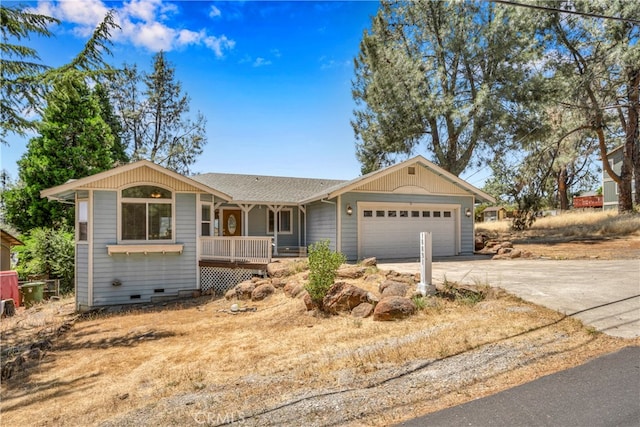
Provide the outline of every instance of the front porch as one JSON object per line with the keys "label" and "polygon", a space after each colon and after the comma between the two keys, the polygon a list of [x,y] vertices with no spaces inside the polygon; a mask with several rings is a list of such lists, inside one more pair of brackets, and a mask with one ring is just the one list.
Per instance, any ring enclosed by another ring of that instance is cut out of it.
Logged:
{"label": "front porch", "polygon": [[242,281],[250,279],[255,276],[267,276],[267,265],[273,260],[273,237],[229,236],[212,236],[210,237],[199,237],[199,258],[200,288],[202,292],[223,295],[226,291]]}

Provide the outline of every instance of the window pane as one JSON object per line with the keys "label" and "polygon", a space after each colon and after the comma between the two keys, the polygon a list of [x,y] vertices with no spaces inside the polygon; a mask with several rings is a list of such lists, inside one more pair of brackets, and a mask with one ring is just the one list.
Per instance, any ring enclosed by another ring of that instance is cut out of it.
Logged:
{"label": "window pane", "polygon": [[172,238],[171,222],[171,204],[163,204],[149,203],[149,240],[170,239]]}
{"label": "window pane", "polygon": [[401,210],[400,213],[400,217],[408,217],[408,211],[404,210]]}
{"label": "window pane", "polygon": [[381,210],[377,210],[376,213],[376,217],[384,217],[385,215],[385,211]]}
{"label": "window pane", "polygon": [[122,198],[142,198],[165,199],[171,199],[172,195],[171,191],[164,189],[160,187],[148,185],[141,186],[137,186],[128,188],[122,191]]}
{"label": "window pane", "polygon": [[87,232],[88,228],[88,224],[85,222],[80,222],[78,225],[78,240],[81,241],[87,241],[88,237],[88,233]]}
{"label": "window pane", "polygon": [[366,217],[373,217],[373,212],[370,210],[364,210],[363,212],[363,216]]}
{"label": "window pane", "polygon": [[431,212],[429,211],[422,211],[422,216],[425,217],[430,217],[431,215],[430,216]]}
{"label": "window pane", "polygon": [[444,210],[443,215],[445,218],[450,218],[452,214],[451,211],[445,211]]}
{"label": "window pane", "polygon": [[267,229],[268,233],[273,233],[274,229],[274,215],[273,211],[269,210],[268,213],[268,220]]}
{"label": "window pane", "polygon": [[211,224],[207,222],[203,222],[201,225],[201,235],[204,236],[211,236]]}
{"label": "window pane", "polygon": [[142,203],[122,203],[122,240],[146,240],[146,204]]}
{"label": "window pane", "polygon": [[291,230],[291,211],[289,210],[284,210],[280,212],[280,227],[279,231],[284,232],[290,232]]}
{"label": "window pane", "polygon": [[420,217],[420,211],[411,211],[411,217],[415,218]]}
{"label": "window pane", "polygon": [[88,201],[83,200],[78,202],[78,221],[77,225],[78,229],[78,241],[87,241],[88,235],[87,236],[88,226]]}
{"label": "window pane", "polygon": [[439,211],[434,211],[433,214],[434,217],[441,217],[441,212]]}
{"label": "window pane", "polygon": [[388,211],[388,217],[396,217],[396,211]]}
{"label": "window pane", "polygon": [[209,205],[202,205],[202,221],[211,221],[211,206]]}

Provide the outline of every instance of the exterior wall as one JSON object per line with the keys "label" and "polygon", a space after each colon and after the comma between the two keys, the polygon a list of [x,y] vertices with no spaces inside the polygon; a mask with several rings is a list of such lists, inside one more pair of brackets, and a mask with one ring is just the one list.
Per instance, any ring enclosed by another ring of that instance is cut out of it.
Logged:
{"label": "exterior wall", "polygon": [[[460,222],[460,254],[472,254],[474,250],[473,216],[468,218],[463,214],[468,207],[473,213],[473,196],[437,196],[402,194],[384,194],[352,192],[342,195],[339,209],[341,213],[341,252],[345,254],[348,260],[353,261],[358,259],[358,213],[356,209],[357,202],[377,202],[433,204],[461,205],[459,214]],[[346,214],[347,205],[351,205],[354,212],[351,216]]]}
{"label": "exterior wall", "polygon": [[329,240],[331,249],[336,251],[336,205],[329,203],[315,202],[307,206],[307,246],[317,242],[325,240]]}
{"label": "exterior wall", "polygon": [[[122,254],[108,255],[106,245],[117,245],[117,220],[118,214],[117,191],[95,191],[94,196],[94,229],[93,250],[94,254],[93,271],[93,301],[89,301],[89,306],[149,302],[153,296],[175,295],[181,290],[198,289],[197,278],[196,195],[192,193],[179,193],[175,195],[175,243],[184,245],[183,254],[164,254],[158,253],[126,255]],[[116,280],[121,281],[121,286],[111,285]],[[140,297],[132,299],[132,295]]]}
{"label": "exterior wall", "polygon": [[[248,236],[269,236],[273,237],[274,233],[267,233],[267,213],[269,208],[263,205],[259,205],[254,207],[249,213],[249,221]],[[293,246],[298,246],[301,244],[298,240],[299,231],[298,222],[298,216],[301,214],[296,206],[291,206],[284,209],[290,208],[292,213],[292,233],[288,234],[278,233],[278,247]]]}
{"label": "exterior wall", "polygon": [[11,247],[8,241],[6,241],[3,239],[1,244],[0,261],[0,271],[10,270],[10,263],[11,265],[10,259]]}

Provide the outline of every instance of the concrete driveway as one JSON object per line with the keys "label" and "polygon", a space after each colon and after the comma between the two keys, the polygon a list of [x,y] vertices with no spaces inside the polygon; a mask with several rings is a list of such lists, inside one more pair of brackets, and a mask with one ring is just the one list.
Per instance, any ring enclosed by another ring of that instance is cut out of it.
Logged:
{"label": "concrete driveway", "polygon": [[[484,256],[471,256],[434,259],[432,270],[434,283],[441,282],[445,279],[461,283],[488,285],[500,287],[523,299],[578,318],[584,323],[612,336],[631,338],[640,336],[640,260],[556,260],[534,259],[492,260]],[[420,262],[379,261],[378,266],[381,269],[407,273],[416,273],[420,271]]]}

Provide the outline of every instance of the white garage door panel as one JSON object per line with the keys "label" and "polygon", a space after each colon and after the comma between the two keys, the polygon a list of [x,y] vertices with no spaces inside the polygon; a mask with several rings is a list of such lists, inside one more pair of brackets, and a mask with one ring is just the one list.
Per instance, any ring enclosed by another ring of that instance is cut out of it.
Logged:
{"label": "white garage door panel", "polygon": [[[420,254],[419,245],[419,232],[428,231],[432,233],[433,256],[448,256],[456,254],[455,245],[456,236],[455,229],[455,216],[438,218],[428,217],[411,218],[397,216],[393,217],[386,216],[386,212],[394,209],[386,206],[382,208],[367,208],[359,210],[361,225],[360,230],[361,234],[360,239],[361,257],[365,258],[372,256],[379,258],[418,258]],[[363,210],[372,210],[375,216],[376,210],[385,210],[385,217],[363,217]],[[398,211],[404,208],[398,207]]]}

